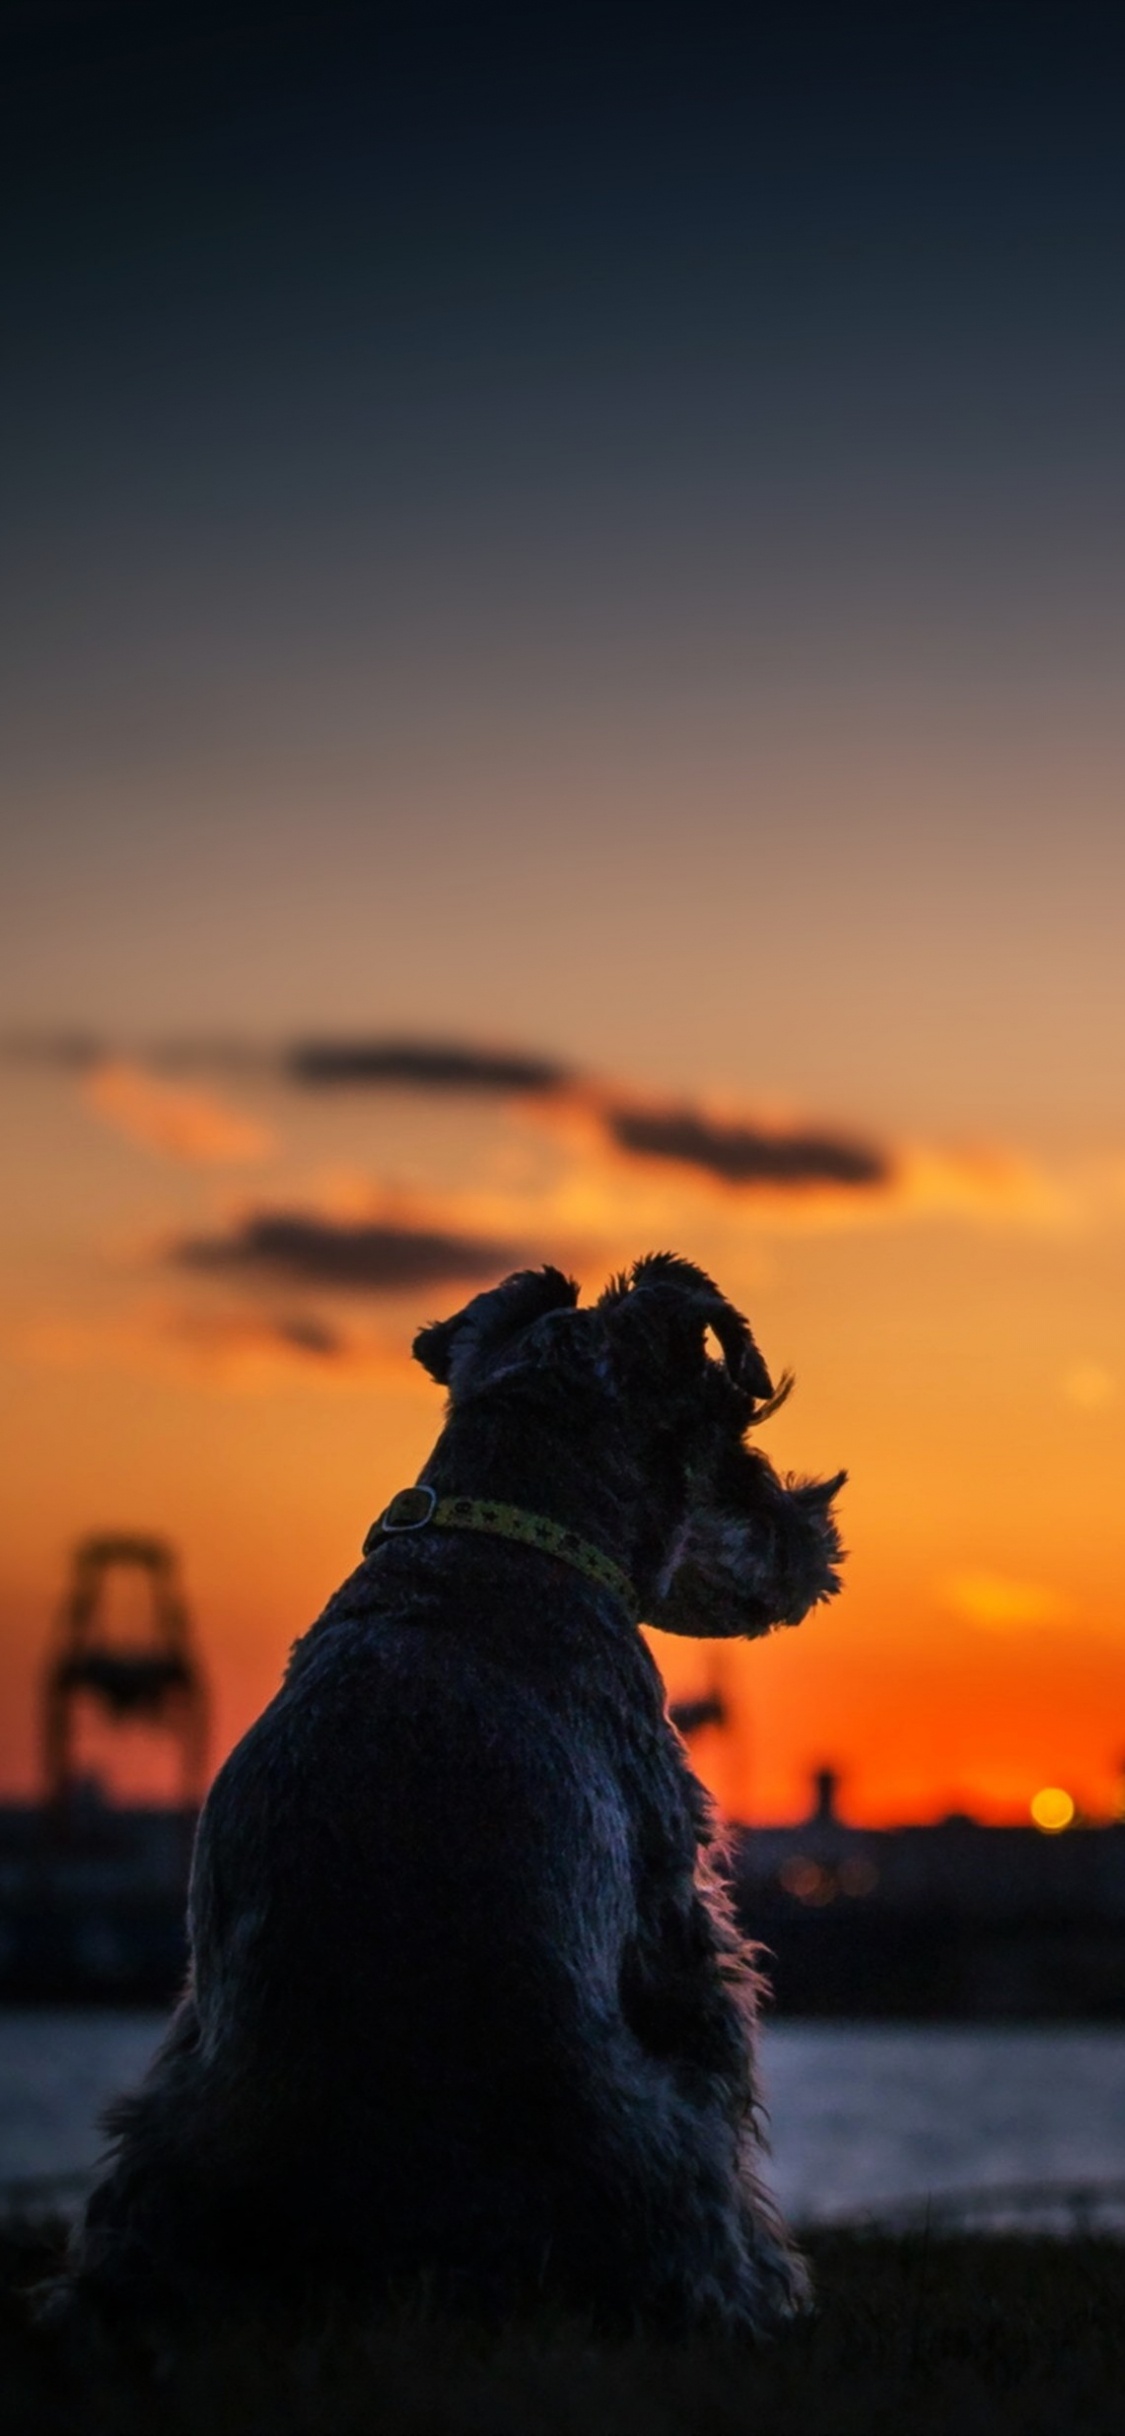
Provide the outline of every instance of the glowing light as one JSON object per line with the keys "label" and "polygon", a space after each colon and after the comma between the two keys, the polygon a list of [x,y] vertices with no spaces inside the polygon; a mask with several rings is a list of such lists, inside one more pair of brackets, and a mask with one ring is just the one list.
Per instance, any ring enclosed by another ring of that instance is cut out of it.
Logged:
{"label": "glowing light", "polygon": [[949,1578],[944,1587],[944,1604],[971,1623],[984,1629],[1000,1632],[1057,1622],[1065,1613],[1065,1603],[1054,1590],[1044,1585],[1019,1581],[983,1570],[959,1573]]}
{"label": "glowing light", "polygon": [[1099,1410],[1113,1401],[1116,1393],[1116,1383],[1112,1375],[1098,1364],[1091,1362],[1083,1362],[1074,1366],[1066,1375],[1062,1383],[1064,1395],[1081,1408],[1090,1411]]}
{"label": "glowing light", "polygon": [[836,1893],[836,1887],[832,1874],[814,1860],[798,1854],[782,1864],[778,1874],[780,1881],[787,1891],[804,1903],[819,1906],[832,1902]]}
{"label": "glowing light", "polygon": [[1063,1788],[1050,1786],[1038,1790],[1030,1801],[1031,1816],[1036,1826],[1045,1833],[1057,1833],[1066,1829],[1074,1819],[1076,1806],[1071,1796]]}
{"label": "glowing light", "polygon": [[873,1891],[878,1881],[878,1867],[866,1856],[855,1856],[844,1861],[840,1867],[839,1880],[841,1891],[850,1897],[864,1898]]}

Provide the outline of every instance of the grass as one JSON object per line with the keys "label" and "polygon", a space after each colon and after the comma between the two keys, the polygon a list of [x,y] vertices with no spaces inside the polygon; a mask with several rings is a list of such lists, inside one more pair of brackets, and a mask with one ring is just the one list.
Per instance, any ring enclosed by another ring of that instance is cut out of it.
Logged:
{"label": "grass", "polygon": [[762,2353],[714,2341],[600,2340],[574,2320],[533,2319],[494,2333],[408,2311],[366,2329],[242,2329],[195,2348],[161,2377],[136,2363],[71,2361],[58,2341],[30,2324],[20,2290],[57,2263],[59,2230],[12,2226],[0,2240],[0,2408],[8,2436],[494,2436],[938,2436],[1121,2436],[1125,2428],[1125,2246],[1104,2240],[822,2236],[809,2243],[820,2297],[813,2321]]}

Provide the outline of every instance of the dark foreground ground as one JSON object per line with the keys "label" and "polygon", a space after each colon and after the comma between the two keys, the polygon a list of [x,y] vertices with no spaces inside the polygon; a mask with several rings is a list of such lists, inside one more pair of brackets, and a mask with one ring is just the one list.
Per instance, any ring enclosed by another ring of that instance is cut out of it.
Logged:
{"label": "dark foreground ground", "polygon": [[19,2289],[55,2264],[57,2235],[13,2227],[1,2238],[0,2419],[8,2436],[272,2436],[795,2436],[1008,2436],[1125,2436],[1125,2246],[1104,2241],[823,2237],[811,2245],[821,2302],[814,2321],[767,2352],[756,2354],[713,2342],[599,2341],[578,2323],[542,2320],[490,2334],[410,2313],[366,2332],[241,2331],[196,2352],[159,2380],[148,2369],[69,2364],[57,2345],[29,2325]]}

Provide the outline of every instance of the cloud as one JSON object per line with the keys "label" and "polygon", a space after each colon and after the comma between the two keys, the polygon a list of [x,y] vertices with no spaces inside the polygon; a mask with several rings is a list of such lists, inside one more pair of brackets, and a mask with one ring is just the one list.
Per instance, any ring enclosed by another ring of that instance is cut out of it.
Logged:
{"label": "cloud", "polygon": [[305,1090],[399,1086],[429,1092],[551,1095],[576,1083],[575,1071],[564,1061],[534,1051],[489,1047],[470,1042],[406,1035],[318,1036],[272,1046],[230,1035],[183,1037],[148,1043],[139,1051],[125,1053],[92,1033],[76,1028],[14,1032],[0,1039],[0,1055],[9,1061],[74,1071],[117,1062],[170,1071],[195,1070],[252,1075],[275,1074]]}
{"label": "cloud", "polygon": [[223,1393],[262,1394],[295,1387],[320,1393],[390,1390],[432,1400],[432,1385],[409,1357],[409,1346],[369,1332],[346,1332],[304,1312],[273,1314],[235,1308],[184,1308],[151,1301],[113,1318],[90,1321],[44,1319],[26,1326],[9,1350],[14,1357],[46,1369],[115,1371]]}
{"label": "cloud", "polygon": [[282,1053],[283,1070],[290,1079],[306,1089],[399,1085],[427,1091],[544,1095],[568,1087],[574,1080],[569,1070],[558,1061],[532,1054],[486,1050],[451,1042],[377,1037],[369,1039],[323,1039],[295,1043]]}
{"label": "cloud", "polygon": [[162,1156],[193,1164],[232,1164],[260,1160],[273,1150],[273,1138],[267,1127],[227,1106],[214,1093],[173,1085],[122,1059],[95,1065],[85,1078],[81,1095],[88,1108],[126,1138]]}
{"label": "cloud", "polygon": [[300,1210],[264,1209],[249,1212],[224,1234],[179,1238],[166,1255],[179,1266],[200,1272],[283,1281],[311,1289],[388,1294],[425,1285],[499,1277],[519,1263],[520,1253],[513,1246],[430,1226],[372,1220],[345,1220]]}
{"label": "cloud", "polygon": [[719,1112],[702,1104],[653,1102],[588,1086],[527,1107],[528,1117],[568,1152],[569,1180],[557,1179],[556,1196],[569,1219],[580,1213],[617,1233],[626,1217],[659,1230],[707,1221],[746,1235],[794,1234],[951,1217],[973,1224],[1069,1231],[1086,1218],[1089,1206],[1067,1178],[1055,1177],[1018,1152],[986,1145],[939,1148],[917,1143],[876,1144],[831,1126],[787,1125],[753,1112]]}
{"label": "cloud", "polygon": [[1028,1627],[1048,1625],[1062,1621],[1068,1612],[1067,1602],[1049,1586],[1021,1581],[985,1570],[970,1570],[948,1577],[941,1590],[941,1603],[961,1618],[984,1629],[1002,1633]]}
{"label": "cloud", "polygon": [[293,1044],[283,1054],[284,1073],[301,1087],[318,1089],[399,1084],[425,1092],[488,1092],[545,1102],[561,1113],[584,1119],[625,1159],[677,1165],[730,1187],[796,1190],[812,1185],[865,1190],[887,1183],[893,1163],[884,1151],[835,1129],[769,1125],[751,1116],[724,1119],[691,1102],[671,1104],[644,1101],[624,1090],[583,1078],[561,1061],[525,1052],[488,1050],[450,1041],[377,1037],[366,1040],[325,1039]]}
{"label": "cloud", "polygon": [[161,1309],[156,1318],[156,1335],[195,1354],[204,1366],[228,1371],[263,1365],[269,1369],[294,1368],[306,1374],[310,1369],[344,1366],[355,1349],[345,1333],[317,1315],[301,1312],[260,1315],[243,1309]]}
{"label": "cloud", "polygon": [[[570,1172],[534,1214],[549,1226],[594,1221],[618,1240],[623,1225],[655,1225],[659,1234],[706,1217],[766,1235],[951,1218],[973,1225],[1029,1228],[1056,1234],[1118,1221],[1125,1206],[1125,1161],[1101,1159],[1050,1171],[1017,1151],[991,1144],[947,1145],[865,1138],[831,1122],[784,1121],[751,1105],[718,1107],[700,1097],[670,1101],[646,1096],[623,1082],[589,1076],[542,1052],[411,1034],[326,1035],[265,1044],[237,1037],[185,1037],[150,1046],[142,1059],[112,1055],[90,1035],[74,1028],[10,1036],[0,1052],[81,1075],[88,1104],[130,1137],[165,1155],[198,1162],[259,1158],[271,1144],[270,1134],[208,1093],[163,1078],[196,1072],[285,1084],[301,1097],[393,1089],[425,1099],[487,1097],[516,1103],[524,1130],[549,1135],[565,1152]],[[518,1193],[487,1224],[526,1234]],[[460,1237],[461,1225],[439,1209],[431,1231],[437,1238]],[[421,1249],[401,1283],[454,1271],[425,1267]],[[244,1265],[266,1256],[243,1247]],[[461,1265],[459,1276],[484,1273]]]}
{"label": "cloud", "polygon": [[864,1189],[888,1184],[893,1169],[886,1155],[845,1135],[825,1130],[767,1128],[753,1121],[721,1121],[688,1104],[660,1107],[608,1099],[600,1114],[613,1145],[633,1156],[672,1162],[698,1171],[728,1186],[797,1188],[815,1184]]}
{"label": "cloud", "polygon": [[10,1033],[0,1038],[0,1055],[6,1062],[59,1068],[66,1071],[80,1071],[102,1060],[108,1053],[103,1042],[91,1033],[75,1028],[55,1030],[27,1030]]}
{"label": "cloud", "polygon": [[310,1314],[297,1314],[274,1320],[273,1331],[278,1340],[302,1353],[329,1360],[340,1358],[346,1350],[347,1340],[339,1329]]}

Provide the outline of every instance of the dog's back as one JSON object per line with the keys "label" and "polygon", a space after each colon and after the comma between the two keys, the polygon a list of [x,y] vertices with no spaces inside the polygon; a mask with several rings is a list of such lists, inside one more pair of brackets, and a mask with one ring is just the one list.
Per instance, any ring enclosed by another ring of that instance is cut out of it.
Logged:
{"label": "dog's back", "polygon": [[[283,1688],[222,1769],[201,1818],[191,1895],[192,1983],[145,2083],[111,2117],[117,2152],[76,2241],[70,2287],[112,2313],[346,2292],[367,2302],[418,2276],[440,2297],[503,2308],[545,2291],[614,2319],[766,2327],[797,2304],[803,2276],[754,2174],[753,1975],[708,1860],[709,1810],[665,1715],[656,1666],[617,1599],[570,1564],[501,1541],[439,1530],[382,1540],[295,1650]],[[750,1399],[707,1362],[689,1396],[660,1351],[668,1298],[689,1291],[661,1271],[654,1306],[635,1297],[661,1402],[644,1408],[616,1299],[560,1332],[557,1272],[482,1296],[484,1345],[428,1470],[455,1480],[488,1469],[524,1496],[551,1453],[540,1494],[566,1520],[593,1510],[601,1543],[632,1561],[650,1612],[670,1590],[677,1547],[700,1596],[750,1630],[767,1597],[776,1615],[793,1607],[795,1548],[819,1596],[834,1587],[826,1492],[785,1491],[756,1456],[733,1463]],[[698,1482],[718,1473],[718,1437],[741,1510],[706,1525]],[[676,1263],[703,1305],[697,1335],[728,1313],[702,1274]]]}
{"label": "dog's back", "polygon": [[[509,2298],[567,2280],[568,2229],[578,2248],[573,2281],[589,2283],[591,2226],[613,2203],[621,2159],[592,2139],[599,2104],[651,2104],[621,2011],[621,1982],[659,1875],[669,1902],[693,1907],[696,1834],[678,1747],[663,1719],[659,1681],[643,1644],[627,1629],[608,1637],[596,1595],[579,1587],[565,1621],[535,1611],[534,1584],[475,1549],[420,1557],[390,1555],[363,1568],[296,1652],[286,1684],[219,1773],[202,1818],[192,1884],[193,1987],[146,2085],[115,2112],[122,2157],[91,2214],[86,2263],[178,2293],[306,2287],[311,2275],[367,2293],[417,2273],[443,2289]],[[636,1778],[652,1779],[655,1760],[662,1794],[648,1798],[644,1857],[638,1852]],[[127,2260],[107,2237],[118,2220],[130,2230]]]}

